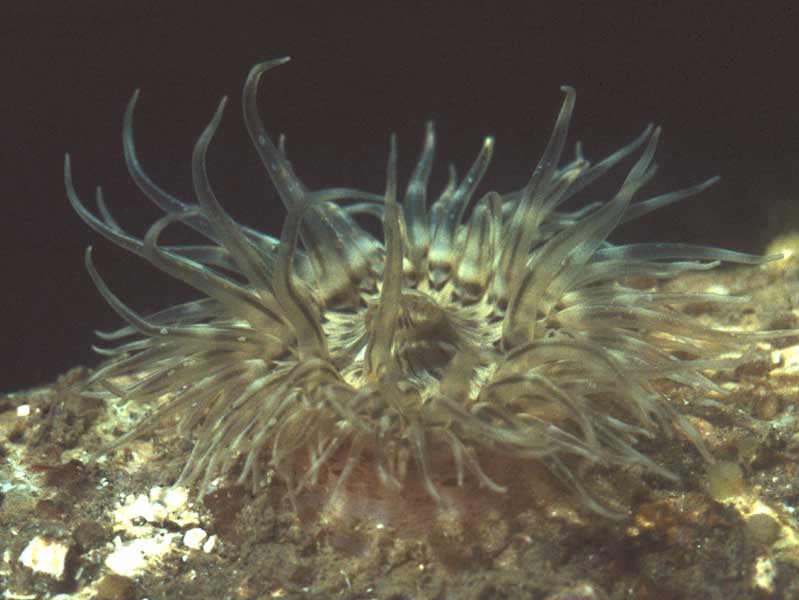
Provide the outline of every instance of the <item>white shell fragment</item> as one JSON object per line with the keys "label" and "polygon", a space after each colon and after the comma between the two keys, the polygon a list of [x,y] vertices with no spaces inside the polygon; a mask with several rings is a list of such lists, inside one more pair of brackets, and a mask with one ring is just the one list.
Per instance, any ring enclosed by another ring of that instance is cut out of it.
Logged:
{"label": "white shell fragment", "polygon": [[150,537],[140,538],[124,543],[119,536],[114,541],[115,550],[105,559],[105,565],[117,574],[127,577],[136,577],[153,566],[159,564],[163,557],[171,551],[173,540],[178,534],[157,533]]}
{"label": "white shell fragment", "polygon": [[65,574],[67,557],[69,550],[69,546],[63,542],[41,536],[36,536],[29,543],[20,555],[19,560],[22,564],[35,572],[46,574],[56,579],[63,579]]}
{"label": "white shell fragment", "polygon": [[149,490],[149,494],[129,495],[114,513],[115,520],[129,529],[136,526],[137,521],[142,520],[152,524],[160,524],[168,521],[183,527],[197,524],[199,520],[198,514],[188,506],[188,498],[187,489],[178,487],[170,488],[163,488],[156,486]]}

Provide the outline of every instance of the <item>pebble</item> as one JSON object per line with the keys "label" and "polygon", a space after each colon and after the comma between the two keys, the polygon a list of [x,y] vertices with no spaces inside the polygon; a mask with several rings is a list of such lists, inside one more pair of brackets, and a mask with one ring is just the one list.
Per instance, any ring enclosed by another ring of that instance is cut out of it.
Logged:
{"label": "pebble", "polygon": [[781,530],[781,525],[770,515],[766,513],[756,513],[749,516],[746,520],[746,531],[751,540],[760,545],[768,546],[774,543],[779,537]]}
{"label": "pebble", "polygon": [[707,477],[708,487],[708,491],[711,497],[717,501],[722,501],[734,496],[740,495],[744,488],[743,473],[739,465],[733,462],[721,461],[709,467]]}
{"label": "pebble", "polygon": [[198,549],[202,547],[207,537],[207,533],[202,528],[192,528],[185,532],[183,539],[183,544],[190,549]]}

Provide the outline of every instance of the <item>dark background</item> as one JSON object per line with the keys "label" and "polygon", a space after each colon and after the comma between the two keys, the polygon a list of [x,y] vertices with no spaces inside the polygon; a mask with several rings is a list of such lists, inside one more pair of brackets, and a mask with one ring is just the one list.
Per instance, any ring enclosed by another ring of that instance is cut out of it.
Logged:
{"label": "dark background", "polygon": [[115,216],[138,236],[159,214],[127,179],[119,133],[125,104],[136,86],[143,89],[136,115],[137,144],[144,167],[166,190],[192,200],[189,163],[193,144],[223,94],[230,95],[230,106],[209,154],[209,171],[219,198],[237,219],[276,234],[284,215],[244,131],[239,107],[241,86],[250,66],[261,59],[292,55],[292,62],[265,76],[260,93],[261,113],[271,133],[287,132],[289,154],[299,175],[312,187],[342,183],[382,191],[389,131],[399,133],[401,176],[406,179],[419,148],[425,119],[436,119],[439,144],[433,186],[442,184],[447,159],[466,169],[487,133],[497,137],[494,164],[482,189],[512,190],[524,184],[544,145],[562,98],[559,85],[572,84],[579,91],[572,140],[583,139],[589,158],[598,158],[632,138],[651,120],[664,127],[654,193],[693,184],[717,173],[725,178],[713,191],[624,227],[614,240],[683,240],[757,251],[778,231],[792,229],[790,202],[797,200],[799,149],[798,14],[789,3],[696,2],[649,8],[660,3],[564,3],[441,2],[428,5],[331,2],[187,3],[142,1],[86,0],[79,2],[35,2],[0,10],[1,134],[0,175],[2,182],[0,265],[2,269],[0,392],[46,382],[73,365],[97,363],[90,349],[93,328],[112,328],[120,321],[98,295],[82,265],[85,245],[94,244],[96,264],[113,289],[141,314],[188,297],[189,292],[99,239],[71,212],[62,187],[63,153],[70,151],[78,193],[91,205],[94,185],[101,184]]}

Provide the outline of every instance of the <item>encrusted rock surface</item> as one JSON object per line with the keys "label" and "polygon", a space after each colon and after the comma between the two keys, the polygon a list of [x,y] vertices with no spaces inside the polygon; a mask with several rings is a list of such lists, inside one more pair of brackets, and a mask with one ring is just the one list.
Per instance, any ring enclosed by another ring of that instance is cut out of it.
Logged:
{"label": "encrusted rock surface", "polygon": [[[718,463],[707,466],[690,445],[678,439],[653,439],[642,450],[680,475],[678,484],[628,469],[585,473],[585,484],[593,494],[627,512],[627,518],[612,522],[586,512],[570,494],[549,487],[540,494],[491,507],[473,522],[439,521],[412,531],[374,520],[298,519],[276,477],[256,493],[222,481],[203,499],[194,498],[194,491],[169,488],[186,456],[185,440],[146,438],[93,463],[90,455],[143,416],[149,407],[97,402],[78,395],[88,370],[75,369],[45,388],[0,396],[0,588],[7,598],[192,599],[305,598],[488,600],[496,598],[641,600],[799,598],[799,338],[760,343],[757,354],[734,372],[708,374],[729,394],[697,396],[691,389],[662,386],[669,399],[693,421]],[[799,259],[792,258],[755,268],[733,268],[681,278],[669,284],[672,289],[714,290],[750,296],[750,302],[717,308],[697,305],[690,310],[706,323],[722,328],[785,329],[799,326]]]}

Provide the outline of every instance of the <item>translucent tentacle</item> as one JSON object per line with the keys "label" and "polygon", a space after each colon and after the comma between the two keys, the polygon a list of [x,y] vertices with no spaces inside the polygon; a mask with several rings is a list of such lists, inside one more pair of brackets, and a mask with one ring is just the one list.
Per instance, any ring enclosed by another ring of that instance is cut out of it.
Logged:
{"label": "translucent tentacle", "polygon": [[396,168],[397,155],[396,138],[392,134],[390,146],[385,202],[385,219],[384,224],[386,252],[380,301],[372,324],[365,355],[365,369],[368,377],[382,377],[389,368],[392,357],[393,340],[400,309],[400,299],[402,287],[402,272],[403,244],[400,228],[400,210],[396,200],[397,183]]}
{"label": "translucent tentacle", "polygon": [[417,273],[423,273],[425,269],[423,262],[426,257],[430,242],[429,214],[426,204],[427,184],[432,167],[435,145],[435,134],[433,121],[427,123],[422,151],[408,184],[404,202],[405,220],[407,227],[407,240],[409,257]]}

